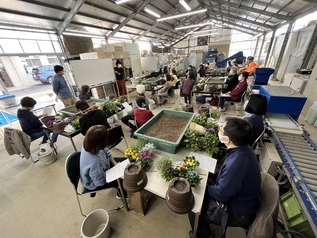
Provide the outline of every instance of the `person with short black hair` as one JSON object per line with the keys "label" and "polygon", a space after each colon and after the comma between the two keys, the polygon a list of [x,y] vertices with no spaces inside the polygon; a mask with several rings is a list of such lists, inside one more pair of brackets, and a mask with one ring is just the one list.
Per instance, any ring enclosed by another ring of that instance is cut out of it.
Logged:
{"label": "person with short black hair", "polygon": [[134,117],[139,127],[143,126],[147,121],[151,119],[154,115],[150,109],[149,111],[146,107],[145,97],[139,96],[136,99],[136,103],[138,107],[134,111]]}
{"label": "person with short black hair", "polygon": [[251,94],[249,100],[246,105],[245,110],[246,114],[244,118],[244,119],[250,123],[252,130],[252,136],[249,145],[252,146],[255,141],[260,135],[263,132],[264,128],[263,115],[265,115],[267,110],[267,99],[264,95],[256,94]]}
{"label": "person with short black hair", "polygon": [[95,125],[103,125],[107,127],[105,128],[110,128],[110,126],[105,115],[103,111],[99,109],[96,109],[95,106],[91,106],[84,100],[78,100],[75,105],[76,109],[80,111],[82,115],[79,120],[80,128],[82,136],[83,135],[85,135],[89,128]]}
{"label": "person with short black hair", "polygon": [[[209,224],[213,223],[219,225],[209,218],[207,213],[209,204],[214,201],[218,201],[226,204],[228,212],[228,219],[222,230],[223,232],[226,226],[246,227],[253,222],[259,207],[259,198],[261,190],[261,177],[259,165],[255,154],[253,150],[249,145],[249,141],[252,133],[251,127],[249,123],[243,119],[235,117],[227,117],[224,123],[219,129],[218,136],[220,141],[225,144],[227,148],[226,153],[226,158],[218,173],[214,175],[209,179],[201,212],[198,223],[197,237],[213,238],[214,236],[210,228]],[[188,214],[190,223],[193,229],[195,218],[195,214],[191,212]],[[189,231],[189,237],[192,237],[192,231]],[[221,213],[226,216],[225,211]]]}
{"label": "person with short black hair", "polygon": [[198,72],[197,72],[200,76],[201,77],[206,77],[206,71],[203,64],[200,64]]}
{"label": "person with short black hair", "polygon": [[90,93],[90,87],[87,85],[83,85],[81,88],[81,92],[80,92],[78,97],[79,97],[80,100],[89,100],[91,98]]}
{"label": "person with short black hair", "polygon": [[119,90],[119,94],[122,95],[126,95],[127,93],[125,85],[124,72],[124,68],[123,70],[121,61],[117,60],[116,63],[116,67],[114,69],[117,82]]}
{"label": "person with short black hair", "polygon": [[63,75],[64,75],[64,69],[63,67],[59,65],[55,65],[54,68],[54,72],[56,73],[53,77],[52,83],[53,91],[56,94],[57,98],[61,100],[65,107],[67,107],[75,104],[77,100],[77,98],[73,96],[73,95],[67,84],[67,83]]}
{"label": "person with short black hair", "polygon": [[221,92],[223,93],[227,93],[228,92],[233,91],[233,90],[239,82],[239,76],[237,72],[238,72],[238,68],[234,66],[233,65],[230,69],[229,75],[226,80],[224,84],[223,88]]}
{"label": "person with short black hair", "polygon": [[[21,109],[18,109],[17,116],[19,120],[19,122],[23,131],[24,132],[31,137],[31,140],[35,140],[41,137],[43,137],[41,144],[42,143],[47,143],[48,138],[47,135],[44,130],[42,122],[40,121],[38,117],[34,115],[34,113],[30,111],[33,109],[37,102],[31,97],[26,96],[21,99],[20,103],[22,107]],[[56,143],[58,135],[58,134],[53,133],[52,138],[52,142]],[[51,133],[48,130],[47,133]],[[44,117],[48,115],[43,115]]]}
{"label": "person with short black hair", "polygon": [[247,80],[249,73],[247,72],[242,72],[239,76],[238,81],[239,79],[239,82],[233,90],[224,94],[220,96],[220,100],[219,104],[220,108],[220,111],[224,112],[227,109],[224,106],[225,101],[232,101],[237,102],[241,101],[242,96],[245,91],[246,91],[248,87]]}
{"label": "person with short black hair", "polygon": [[105,126],[101,125],[95,125],[89,128],[83,142],[83,146],[81,150],[80,161],[80,174],[82,185],[86,188],[90,190],[94,190],[98,188],[102,189],[111,187],[118,188],[118,184],[117,179],[107,184],[106,177],[106,171],[117,164],[125,159],[119,159],[113,158],[110,152],[107,147],[108,139],[108,130]]}
{"label": "person with short black hair", "polygon": [[170,74],[166,73],[165,76],[165,83],[162,89],[159,90],[157,94],[157,101],[159,105],[165,104],[167,102],[168,92],[169,89],[172,85],[172,76]]}

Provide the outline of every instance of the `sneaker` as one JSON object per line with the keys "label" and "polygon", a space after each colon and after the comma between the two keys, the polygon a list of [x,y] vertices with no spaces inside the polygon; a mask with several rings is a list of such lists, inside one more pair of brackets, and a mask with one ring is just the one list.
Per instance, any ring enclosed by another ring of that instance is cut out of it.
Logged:
{"label": "sneaker", "polygon": [[225,112],[226,111],[226,107],[222,107],[224,108],[220,109],[220,112]]}

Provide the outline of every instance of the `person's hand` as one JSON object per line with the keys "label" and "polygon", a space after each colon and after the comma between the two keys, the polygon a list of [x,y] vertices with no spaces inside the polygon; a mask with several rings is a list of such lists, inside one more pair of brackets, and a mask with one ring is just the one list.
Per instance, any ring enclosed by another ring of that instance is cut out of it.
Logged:
{"label": "person's hand", "polygon": [[215,182],[211,179],[210,178],[207,180],[207,184],[213,186],[215,185]]}

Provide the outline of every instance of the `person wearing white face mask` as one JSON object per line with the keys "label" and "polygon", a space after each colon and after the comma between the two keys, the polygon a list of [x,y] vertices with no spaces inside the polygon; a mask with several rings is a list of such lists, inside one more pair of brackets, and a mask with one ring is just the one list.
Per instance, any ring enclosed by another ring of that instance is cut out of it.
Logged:
{"label": "person wearing white face mask", "polygon": [[246,80],[247,80],[249,74],[247,73],[249,72],[242,72],[239,76],[239,82],[234,89],[230,92],[228,92],[220,97],[220,101],[219,105],[220,107],[220,111],[224,112],[226,109],[224,106],[225,101],[232,101],[237,102],[241,101],[241,98],[243,94],[247,89],[248,85]]}
{"label": "person wearing white face mask", "polygon": [[[215,237],[209,225],[211,223],[219,225],[208,216],[208,206],[215,200],[226,204],[228,217],[226,224],[220,224],[225,226],[248,227],[253,221],[259,206],[259,199],[261,188],[261,179],[260,170],[256,156],[252,148],[248,145],[252,132],[250,124],[246,120],[235,117],[227,117],[224,123],[219,129],[218,135],[221,142],[225,144],[227,148],[226,153],[226,158],[218,173],[212,176],[208,183],[202,208],[198,223],[197,234],[197,238],[211,238]],[[195,219],[195,213],[189,212],[189,220],[193,228]],[[192,232],[190,232],[188,237],[192,237]],[[226,213],[224,210],[220,212]]]}
{"label": "person wearing white face mask", "polygon": [[124,74],[124,68],[123,70],[122,65],[120,61],[118,59],[116,62],[116,67],[114,68],[115,72],[115,74],[119,90],[119,94],[122,95],[126,95],[127,93],[125,85]]}

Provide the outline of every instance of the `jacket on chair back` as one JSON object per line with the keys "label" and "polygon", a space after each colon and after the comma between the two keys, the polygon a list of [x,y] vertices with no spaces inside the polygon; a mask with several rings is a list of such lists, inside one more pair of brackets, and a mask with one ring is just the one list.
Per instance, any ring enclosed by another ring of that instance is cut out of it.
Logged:
{"label": "jacket on chair back", "polygon": [[28,160],[31,156],[30,150],[31,140],[30,136],[29,136],[21,130],[9,128],[5,128],[4,139],[4,141],[5,147],[9,155],[13,155],[16,154],[20,155],[21,154]]}

